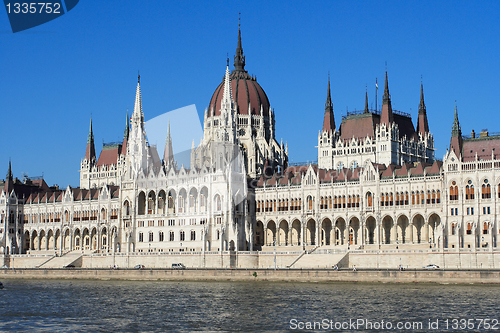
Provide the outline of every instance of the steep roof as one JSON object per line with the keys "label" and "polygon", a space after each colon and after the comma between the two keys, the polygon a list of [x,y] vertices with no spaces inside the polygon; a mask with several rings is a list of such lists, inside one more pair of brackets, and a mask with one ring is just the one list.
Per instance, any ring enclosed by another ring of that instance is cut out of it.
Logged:
{"label": "steep roof", "polygon": [[376,114],[372,113],[363,113],[361,114],[357,114],[349,115],[343,119],[340,127],[341,137],[343,141],[351,140],[352,138],[359,139],[363,139],[367,137],[373,138],[374,137],[376,125],[380,123],[380,116]]}
{"label": "steep roof", "polygon": [[122,146],[121,144],[115,144],[111,145],[107,145],[103,146],[103,148],[99,156],[99,158],[97,162],[97,166],[103,166],[116,165],[118,160],[118,159]]}
{"label": "steep roof", "polygon": [[500,135],[495,135],[493,136],[485,136],[474,138],[467,139],[463,140],[463,162],[468,162],[476,160],[476,153],[478,160],[491,160],[492,154],[497,155],[500,151]]}

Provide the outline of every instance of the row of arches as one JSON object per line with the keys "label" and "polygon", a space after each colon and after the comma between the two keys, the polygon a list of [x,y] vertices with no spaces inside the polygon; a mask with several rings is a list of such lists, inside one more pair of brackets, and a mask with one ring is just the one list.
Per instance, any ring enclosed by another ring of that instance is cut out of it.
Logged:
{"label": "row of arches", "polygon": [[23,253],[30,251],[71,251],[75,250],[104,251],[109,251],[113,249],[107,240],[116,236],[116,226],[111,230],[106,227],[99,229],[96,227],[90,228],[81,228],[72,229],[66,228],[61,231],[60,229],[37,230],[25,231],[24,234]]}
{"label": "row of arches", "polygon": [[[410,204],[410,197],[412,205],[437,204],[441,203],[441,194],[440,190],[428,190],[427,193],[423,191],[402,192],[396,192],[396,194],[389,192],[381,193],[380,198],[380,206],[401,206]],[[256,212],[294,211],[302,209],[302,200],[295,198],[278,199],[257,200],[256,205]],[[359,208],[361,201],[360,195],[341,195],[337,196],[320,196],[320,210],[350,208]],[[304,209],[311,211],[315,206],[315,197],[309,194],[306,199]],[[367,192],[365,196],[366,207],[373,207],[373,193]]]}
{"label": "row of arches", "polygon": [[[188,193],[185,189],[181,189],[178,193],[172,189],[167,191],[161,190],[157,193],[153,190],[148,192],[140,191],[138,197],[137,215],[169,215],[179,213],[188,213],[207,212],[209,208],[208,191],[208,187],[203,187],[199,190],[193,187]],[[224,196],[216,193],[213,197],[213,208],[216,212],[224,210]],[[131,204],[129,200],[125,200],[123,204],[123,214],[128,217],[131,213]]]}
{"label": "row of arches", "polygon": [[290,221],[283,219],[278,222],[272,219],[266,222],[257,220],[255,230],[255,245],[260,246],[269,246],[273,245],[284,246],[337,245],[350,245],[355,246],[369,244],[404,244],[437,243],[436,231],[441,222],[440,216],[434,213],[430,215],[427,220],[420,214],[415,215],[411,220],[405,215],[398,216],[396,220],[387,215],[378,222],[375,217],[369,216],[362,224],[358,217],[352,217],[347,220],[342,217],[334,219],[326,217],[317,222],[313,217],[303,222],[298,219]]}
{"label": "row of arches", "polygon": [[[459,199],[459,191],[455,181],[453,181],[450,187],[449,191],[449,195],[450,201],[455,201]],[[465,186],[464,196],[465,200],[475,200],[475,192],[474,185],[470,184]],[[490,184],[483,184],[481,187],[481,199],[490,199],[492,196],[492,190]],[[498,186],[498,198],[500,198],[500,183]]]}
{"label": "row of arches", "polygon": [[24,223],[46,223],[61,222],[64,217],[64,222],[68,222],[91,221],[97,221],[99,217],[102,222],[108,219],[118,219],[118,208],[111,208],[108,216],[108,209],[101,207],[100,214],[98,209],[92,210],[75,210],[72,214],[69,210],[65,210],[64,213],[60,212],[41,212],[37,213],[33,212],[29,212],[24,215],[23,219]]}

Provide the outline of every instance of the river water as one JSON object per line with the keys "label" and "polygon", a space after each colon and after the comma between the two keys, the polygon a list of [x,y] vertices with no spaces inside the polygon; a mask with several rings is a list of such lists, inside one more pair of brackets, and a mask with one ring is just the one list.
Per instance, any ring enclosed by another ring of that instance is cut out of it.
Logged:
{"label": "river water", "polygon": [[500,286],[468,285],[321,283],[251,282],[190,282],[134,281],[54,280],[3,280],[4,289],[0,291],[0,331],[27,332],[242,332],[308,332],[312,331],[365,332],[405,331],[410,332],[455,332],[500,331],[500,303]]}

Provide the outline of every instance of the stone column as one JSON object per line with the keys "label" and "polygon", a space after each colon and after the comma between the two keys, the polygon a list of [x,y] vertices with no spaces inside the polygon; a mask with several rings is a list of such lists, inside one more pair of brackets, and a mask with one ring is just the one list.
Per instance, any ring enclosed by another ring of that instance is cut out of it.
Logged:
{"label": "stone column", "polygon": [[316,221],[315,230],[316,228],[315,235],[315,244],[316,246],[320,246],[321,244],[321,233],[320,235],[321,229],[319,219],[317,223]]}
{"label": "stone column", "polygon": [[393,220],[393,223],[391,228],[390,239],[390,243],[392,244],[396,244],[397,236],[397,225],[396,221]]}
{"label": "stone column", "polygon": [[424,229],[422,233],[423,243],[429,244],[429,226],[428,222],[425,222],[423,226],[423,230]]}
{"label": "stone column", "polygon": [[413,240],[414,231],[414,227],[413,223],[409,223],[408,230],[409,231],[408,238],[408,243],[413,244],[414,244],[414,238]]}
{"label": "stone column", "polygon": [[375,223],[375,227],[374,234],[375,239],[374,243],[380,246],[381,242],[380,236],[380,224],[377,220]]}
{"label": "stone column", "polygon": [[302,246],[304,247],[305,245],[305,235],[304,237],[305,229],[305,225],[303,219],[302,220],[300,224],[301,233],[300,237]]}

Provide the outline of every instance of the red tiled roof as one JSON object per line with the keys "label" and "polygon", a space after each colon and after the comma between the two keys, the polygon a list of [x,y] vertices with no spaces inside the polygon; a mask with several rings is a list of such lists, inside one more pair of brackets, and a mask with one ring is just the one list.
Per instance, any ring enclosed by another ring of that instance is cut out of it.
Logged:
{"label": "red tiled roof", "polygon": [[110,146],[104,146],[99,156],[99,158],[97,162],[97,166],[110,165],[114,164],[115,165],[117,164],[119,153],[121,146],[122,145],[112,145]]}
{"label": "red tiled roof", "polygon": [[264,178],[265,177],[261,176],[258,181],[257,184],[258,187],[260,187],[264,186]]}
{"label": "red tiled roof", "polygon": [[393,174],[396,167],[397,166],[392,164],[388,166],[387,167],[382,173],[381,176],[382,178],[389,177],[393,177]]}
{"label": "red tiled roof", "polygon": [[500,152],[500,136],[490,136],[492,137],[487,137],[471,139],[467,139],[463,141],[463,161],[465,162],[476,161],[476,152],[477,154],[477,160],[491,160],[492,153],[497,157]]}
{"label": "red tiled roof", "polygon": [[[252,78],[248,73],[234,70],[231,74],[231,89],[233,98],[236,103],[237,111],[238,114],[247,115],[249,110],[249,103],[250,105],[250,113],[254,115],[261,115],[261,106],[264,117],[269,117],[270,107],[269,101],[264,91],[254,78]],[[220,115],[221,103],[225,84],[224,78],[215,91],[211,99],[208,110],[208,117],[212,116],[212,109],[216,116]]]}
{"label": "red tiled roof", "polygon": [[276,185],[276,175],[274,174],[271,179],[270,178],[267,182],[267,185],[272,186]]}
{"label": "red tiled roof", "polygon": [[396,170],[396,177],[400,176],[398,177],[408,176],[409,173],[408,168],[409,167],[405,162],[405,164]]}
{"label": "red tiled roof", "polygon": [[363,139],[367,137],[373,138],[376,125],[380,122],[380,116],[370,113],[366,113],[364,114],[358,115],[351,117],[347,117],[347,119],[343,120],[340,127],[341,137],[342,141],[350,140],[354,137],[356,139]]}
{"label": "red tiled roof", "polygon": [[411,169],[411,175],[414,176],[423,176],[424,174],[424,167],[425,167],[422,163],[418,163],[415,167]]}
{"label": "red tiled roof", "polygon": [[[342,141],[350,140],[354,137],[356,139],[363,139],[367,137],[373,138],[376,126],[376,125],[380,124],[380,115],[371,113],[364,113],[362,114],[349,116],[343,120],[340,129]],[[411,118],[395,113],[394,112],[393,117],[394,122],[398,125],[400,138],[406,136],[409,140],[418,138]]]}

